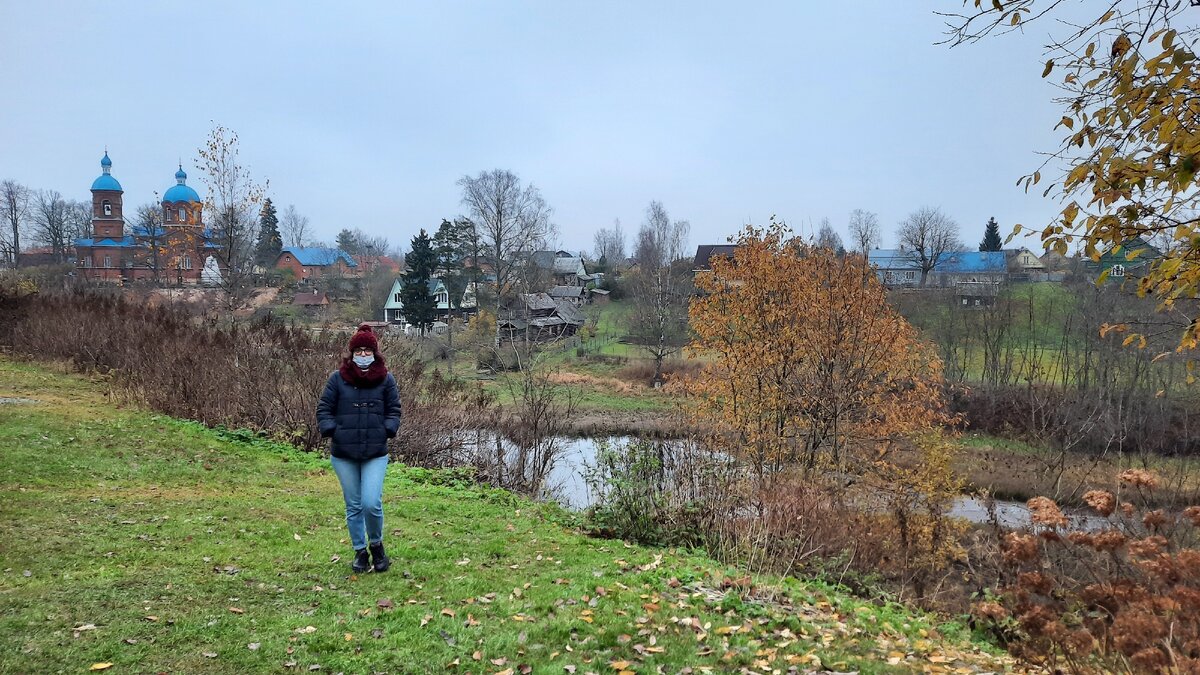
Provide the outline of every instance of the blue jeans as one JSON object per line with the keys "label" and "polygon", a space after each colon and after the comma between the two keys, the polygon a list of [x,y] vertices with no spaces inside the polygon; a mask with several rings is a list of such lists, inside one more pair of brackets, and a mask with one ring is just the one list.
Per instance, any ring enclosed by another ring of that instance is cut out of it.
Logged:
{"label": "blue jeans", "polygon": [[368,543],[375,544],[382,542],[383,516],[382,494],[384,478],[389,457],[385,455],[374,459],[359,461],[331,457],[333,468],[340,482],[345,502],[346,520],[353,548],[359,550],[367,547]]}

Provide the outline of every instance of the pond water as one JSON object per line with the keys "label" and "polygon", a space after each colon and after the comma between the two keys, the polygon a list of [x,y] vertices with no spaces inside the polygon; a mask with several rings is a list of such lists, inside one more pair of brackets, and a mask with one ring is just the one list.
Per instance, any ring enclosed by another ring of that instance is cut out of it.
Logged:
{"label": "pond water", "polygon": [[[598,449],[603,444],[618,445],[630,441],[632,437],[612,436],[608,437],[557,437],[554,441],[560,452],[547,478],[543,497],[557,502],[570,509],[581,510],[591,505],[595,499],[584,478],[585,468],[595,464]],[[995,500],[997,522],[1003,527],[1016,529],[1032,526],[1031,514],[1024,502]],[[966,496],[957,499],[949,514],[976,524],[985,524],[989,522],[987,503],[983,500]],[[1094,530],[1108,526],[1108,520],[1095,514],[1068,511],[1064,513],[1070,519],[1072,529]],[[507,455],[516,454],[512,443],[503,440]],[[489,433],[484,443],[494,448],[495,436]]]}

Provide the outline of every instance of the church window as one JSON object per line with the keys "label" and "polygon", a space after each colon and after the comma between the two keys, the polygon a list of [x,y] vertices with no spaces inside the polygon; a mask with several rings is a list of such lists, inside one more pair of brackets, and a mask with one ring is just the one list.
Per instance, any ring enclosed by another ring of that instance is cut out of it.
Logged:
{"label": "church window", "polygon": [[110,268],[111,266],[111,257],[105,254],[104,259],[104,267],[106,268]]}
{"label": "church window", "polygon": [[1120,264],[1116,264],[1111,267],[1110,276],[1117,277],[1125,277],[1125,266]]}
{"label": "church window", "polygon": [[112,209],[111,204],[108,200],[104,200],[102,204],[103,212],[103,216],[112,216]]}
{"label": "church window", "polygon": [[190,256],[184,256],[184,269],[191,270],[192,268],[192,261]]}
{"label": "church window", "polygon": [[178,211],[178,221],[182,223],[186,221],[186,211],[181,207]]}

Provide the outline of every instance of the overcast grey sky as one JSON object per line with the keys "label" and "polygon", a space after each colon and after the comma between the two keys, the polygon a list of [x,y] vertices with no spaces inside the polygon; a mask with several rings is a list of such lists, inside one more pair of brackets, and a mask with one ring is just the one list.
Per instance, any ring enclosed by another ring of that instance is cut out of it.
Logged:
{"label": "overcast grey sky", "polygon": [[774,213],[803,233],[825,216],[842,232],[852,208],[878,212],[889,247],[896,223],[918,206],[938,206],[960,223],[967,245],[977,245],[988,217],[995,216],[1006,234],[1014,222],[1042,225],[1058,210],[1057,203],[1014,187],[1017,178],[1039,166],[1037,151],[1052,148],[1058,112],[1040,75],[1045,27],[964,48],[939,47],[944,21],[932,12],[962,8],[959,0],[704,3],[680,2],[459,1],[358,3],[254,2],[0,2],[0,68],[4,83],[0,115],[0,176],[86,200],[106,145],[130,206],[148,202],[172,185],[178,157],[203,195],[194,156],[215,121],[239,133],[243,160],[257,178],[270,180],[269,194],[281,208],[291,203],[311,218],[319,237],[331,241],[342,227],[358,227],[406,245],[415,232],[461,212],[458,178],[492,168],[506,168],[541,188],[566,249],[591,250],[593,232],[619,218],[628,236],[635,232],[651,199],[663,201],[673,218],[691,221],[691,244],[721,242],[747,222],[764,223]]}

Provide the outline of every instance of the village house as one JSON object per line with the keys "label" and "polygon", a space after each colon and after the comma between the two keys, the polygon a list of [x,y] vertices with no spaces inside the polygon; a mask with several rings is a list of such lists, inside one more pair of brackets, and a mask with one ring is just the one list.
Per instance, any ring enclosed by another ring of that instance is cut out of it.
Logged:
{"label": "village house", "polygon": [[711,259],[715,256],[722,256],[732,259],[738,247],[736,244],[723,244],[719,245],[699,245],[693,261],[692,269],[694,273],[711,270]]}
{"label": "village house", "polygon": [[576,307],[580,307],[585,303],[587,295],[585,289],[580,286],[554,286],[547,294],[555,300],[561,300],[569,303]]}
{"label": "village house", "polygon": [[1122,283],[1126,278],[1139,279],[1146,275],[1152,263],[1162,257],[1162,251],[1141,237],[1134,237],[1117,246],[1111,247],[1102,254],[1098,261],[1087,260],[1084,264],[1085,272],[1090,280],[1097,281],[1103,273],[1107,271],[1106,283]]}
{"label": "village house", "polygon": [[556,300],[545,293],[520,294],[518,301],[517,315],[502,318],[498,323],[502,341],[510,342],[523,340],[537,343],[550,341],[573,336],[587,322],[584,316],[571,302],[564,300]]}
{"label": "village house", "polygon": [[583,286],[594,279],[587,271],[583,259],[566,251],[547,251],[536,251],[530,255],[530,261],[533,265],[550,274],[550,285]]}
{"label": "village house", "polygon": [[[447,318],[456,315],[472,314],[477,307],[475,287],[473,283],[468,283],[459,302],[454,307],[450,306],[450,293],[443,280],[439,278],[433,278],[428,281],[428,292],[435,300],[438,317]],[[394,282],[389,292],[388,298],[384,306],[384,312],[383,321],[395,324],[406,324],[403,309],[402,291],[404,287],[404,281],[403,277],[397,277]]]}
{"label": "village house", "polygon": [[383,255],[358,255],[353,257],[359,268],[363,274],[369,273],[378,270],[382,270],[394,275],[400,274],[403,270],[401,263],[389,256]]}
{"label": "village house", "polygon": [[[1008,266],[1004,251],[994,252],[963,251],[948,253],[942,256],[927,276],[925,289],[954,290],[957,304],[966,307],[977,307],[991,305],[1008,279]],[[919,288],[921,279],[921,266],[912,252],[896,249],[877,249],[870,252],[869,260],[881,282],[890,288]]]}
{"label": "village house", "polygon": [[187,174],[180,168],[175,174],[176,184],[165,191],[162,201],[162,223],[150,226],[135,226],[126,231],[123,215],[123,188],[111,172],[112,162],[106,151],[100,162],[103,173],[92,183],[92,236],[75,240],[76,264],[83,278],[95,281],[123,281],[149,279],[186,284],[199,283],[202,279],[202,271],[209,257],[215,260],[221,247],[213,242],[214,234],[203,222],[203,203],[196,191],[186,184]]}
{"label": "village house", "polygon": [[307,309],[311,309],[315,310],[328,307],[331,303],[326,293],[315,289],[310,292],[305,292],[297,293],[293,299],[292,305]]}
{"label": "village house", "polygon": [[297,280],[314,280],[331,275],[345,277],[355,277],[360,275],[358,263],[348,254],[340,249],[319,247],[284,247],[275,261],[275,268],[283,270],[290,270]]}

